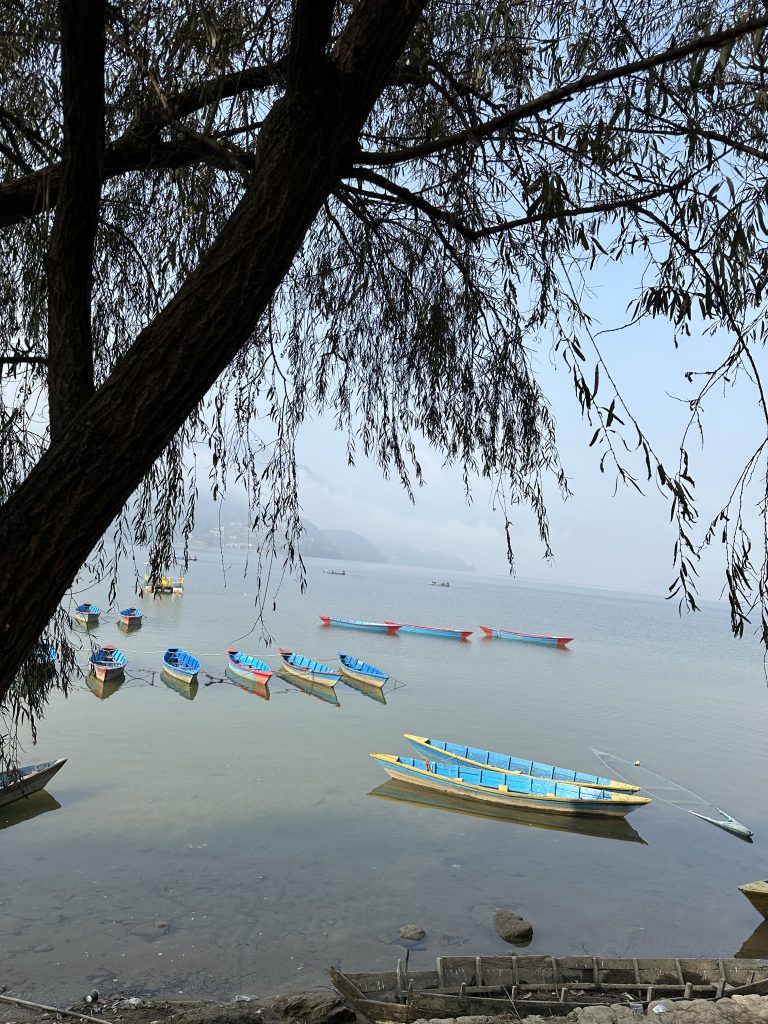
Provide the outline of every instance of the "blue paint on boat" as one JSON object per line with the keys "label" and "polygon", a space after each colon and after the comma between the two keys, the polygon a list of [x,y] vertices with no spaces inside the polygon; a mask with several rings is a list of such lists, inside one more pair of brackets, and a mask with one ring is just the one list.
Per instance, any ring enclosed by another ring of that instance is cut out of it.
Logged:
{"label": "blue paint on boat", "polygon": [[378,681],[384,682],[389,679],[389,675],[378,668],[342,652],[338,652],[338,657],[342,666],[356,672],[370,677]]}
{"label": "blue paint on boat", "polygon": [[133,607],[124,609],[119,612],[120,616],[124,618],[136,620],[143,618],[143,610]]}
{"label": "blue paint on boat", "polygon": [[397,633],[401,627],[399,623],[384,621],[386,622],[379,622],[364,620],[356,620],[332,616],[320,615],[319,617],[325,626],[336,626],[357,629],[372,632],[386,633],[393,635]]}
{"label": "blue paint on boat", "polygon": [[227,652],[228,662],[228,668],[236,675],[244,679],[266,682],[273,673],[271,668],[268,664],[254,656],[229,648]]}
{"label": "blue paint on boat", "polygon": [[400,626],[400,632],[453,639],[466,640],[471,636],[472,630],[463,630],[439,627],[433,627],[406,623]]}
{"label": "blue paint on boat", "polygon": [[186,680],[192,680],[200,669],[201,665],[200,661],[193,655],[177,647],[169,647],[163,655],[163,661],[165,669],[173,675]]}
{"label": "blue paint on boat", "polygon": [[101,610],[98,606],[88,603],[77,605],[74,618],[83,623],[92,624],[98,622]]}
{"label": "blue paint on boat", "polygon": [[279,652],[287,671],[300,677],[332,686],[339,681],[338,672],[329,666],[317,661],[281,648]]}
{"label": "blue paint on boat", "polygon": [[110,646],[95,649],[89,658],[89,662],[92,668],[106,667],[117,669],[124,669],[127,663],[127,657],[122,651]]}

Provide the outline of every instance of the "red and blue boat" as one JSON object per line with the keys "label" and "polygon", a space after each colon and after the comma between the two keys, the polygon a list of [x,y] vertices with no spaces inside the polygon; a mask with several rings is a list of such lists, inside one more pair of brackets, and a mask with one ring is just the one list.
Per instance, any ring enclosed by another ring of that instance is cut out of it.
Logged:
{"label": "red and blue boat", "polygon": [[135,627],[142,624],[143,614],[141,609],[133,607],[123,609],[119,612],[122,625],[131,627]]}
{"label": "red and blue boat", "polygon": [[399,628],[401,633],[411,633],[436,637],[448,638],[453,639],[466,640],[471,636],[472,631],[461,630],[457,629],[402,623]]}
{"label": "red and blue boat", "polygon": [[526,642],[542,645],[551,646],[555,646],[559,648],[564,648],[574,639],[570,637],[536,634],[531,634],[484,626],[480,626],[486,637],[494,637],[508,640]]}
{"label": "red and blue boat", "polygon": [[245,682],[251,685],[264,686],[273,675],[272,669],[269,665],[257,658],[240,651],[229,648],[227,652],[227,672],[233,676],[239,682]]}
{"label": "red and blue boat", "polygon": [[107,645],[93,651],[89,659],[89,670],[96,679],[103,681],[108,681],[123,676],[127,661],[126,655],[112,645]]}
{"label": "red and blue boat", "polygon": [[401,624],[392,622],[376,622],[364,620],[356,620],[331,616],[319,615],[320,618],[325,626],[337,626],[358,629],[371,632],[375,632],[386,633],[390,635],[396,634],[401,627]]}
{"label": "red and blue boat", "polygon": [[101,611],[99,607],[93,604],[87,603],[77,605],[74,616],[74,619],[83,625],[90,626],[98,624]]}
{"label": "red and blue boat", "polygon": [[305,681],[322,684],[333,688],[340,678],[339,673],[331,667],[317,661],[284,649],[280,647],[279,651],[285,671],[290,675]]}

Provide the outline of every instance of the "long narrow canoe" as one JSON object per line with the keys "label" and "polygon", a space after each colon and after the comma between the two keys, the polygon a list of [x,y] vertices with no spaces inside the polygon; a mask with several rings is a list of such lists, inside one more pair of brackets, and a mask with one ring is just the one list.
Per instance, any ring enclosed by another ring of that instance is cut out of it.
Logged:
{"label": "long narrow canoe", "polygon": [[401,633],[411,633],[452,639],[467,640],[472,634],[471,630],[468,631],[450,628],[436,627],[404,623],[400,625],[400,629]]}
{"label": "long narrow canoe", "polygon": [[262,685],[266,684],[273,674],[271,667],[267,664],[254,656],[229,648],[227,652],[228,663],[227,668],[228,672],[239,680],[244,681],[252,685],[258,684]]}
{"label": "long narrow canoe", "polygon": [[564,768],[487,750],[404,733],[406,739],[425,757],[448,763],[454,762],[516,774],[594,788],[626,792],[637,792],[640,787],[609,778],[605,778]]}
{"label": "long narrow canoe", "polygon": [[177,647],[169,647],[163,655],[163,663],[165,672],[172,677],[186,683],[190,683],[196,678],[201,666],[200,661],[193,655]]}
{"label": "long narrow canoe", "polygon": [[13,772],[8,772],[0,775],[0,806],[8,804],[28,796],[44,788],[50,780],[63,766],[66,762],[66,757],[54,761],[22,767]]}
{"label": "long narrow canoe", "polygon": [[339,675],[336,670],[315,660],[297,654],[280,647],[279,652],[283,662],[283,667],[288,674],[305,681],[322,683],[332,688],[339,680]]}
{"label": "long narrow canoe", "polygon": [[389,675],[376,667],[339,651],[338,655],[342,675],[363,683],[380,688],[388,681]]}
{"label": "long narrow canoe", "polygon": [[494,637],[508,640],[517,641],[528,642],[541,645],[554,646],[559,648],[563,648],[573,640],[573,637],[568,637],[538,634],[531,634],[491,627],[481,626],[483,633],[488,637]]}
{"label": "long narrow canoe", "polygon": [[558,813],[622,817],[637,807],[650,803],[649,798],[606,790],[574,785],[453,763],[445,764],[384,754],[372,753],[371,757],[380,762],[390,776],[417,785],[460,796],[469,800],[486,802],[498,806],[528,807]]}
{"label": "long narrow canoe", "polygon": [[127,661],[126,655],[112,645],[106,645],[93,651],[89,658],[89,671],[99,680],[106,681],[123,676]]}
{"label": "long narrow canoe", "polygon": [[638,785],[642,791],[661,801],[677,807],[692,814],[750,842],[753,832],[726,812],[673,781],[643,767],[635,765],[619,756],[593,749],[593,753],[610,770],[621,777]]}
{"label": "long narrow canoe", "polygon": [[75,620],[84,625],[94,625],[98,623],[101,611],[99,607],[89,603],[77,605],[74,616]]}
{"label": "long narrow canoe", "polygon": [[768,880],[763,880],[745,884],[738,887],[743,894],[755,908],[764,918],[768,919]]}
{"label": "long narrow canoe", "polygon": [[331,967],[331,981],[338,992],[368,1020],[376,1022],[390,1021],[405,1024],[419,1018],[457,1018],[463,1016],[529,1015],[538,1014],[550,1019],[590,1006],[623,1002],[630,999],[646,1008],[649,1003],[660,998],[674,998],[681,1017],[689,1020],[696,1016],[681,1009],[693,999],[713,1000],[763,987],[768,979],[768,965],[761,959],[608,958],[588,955],[563,957],[502,955],[437,957],[436,970],[409,971],[407,961],[398,960],[395,972],[344,974]]}
{"label": "long narrow canoe", "polygon": [[325,626],[335,626],[358,629],[370,632],[386,633],[392,635],[396,634],[401,627],[401,624],[392,622],[378,622],[363,620],[356,620],[331,616],[320,615],[319,617]]}

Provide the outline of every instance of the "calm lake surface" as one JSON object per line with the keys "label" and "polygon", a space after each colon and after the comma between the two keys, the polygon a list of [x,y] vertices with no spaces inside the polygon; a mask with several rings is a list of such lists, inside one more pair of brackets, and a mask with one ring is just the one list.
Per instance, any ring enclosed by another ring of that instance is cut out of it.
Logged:
{"label": "calm lake surface", "polygon": [[[660,598],[449,573],[450,589],[429,586],[433,571],[347,563],[345,577],[321,573],[340,564],[310,560],[308,592],[286,581],[266,621],[276,643],[265,649],[253,627],[255,578],[243,578],[244,552],[220,553],[198,550],[183,596],[137,600],[127,578],[121,606],[139,603],[147,615],[142,629],[125,637],[112,611],[90,638],[119,646],[130,658],[126,681],[107,699],[98,699],[80,680],[67,700],[56,698],[24,763],[66,756],[69,761],[43,795],[0,811],[0,981],[16,995],[67,1002],[91,989],[231,998],[327,984],[328,963],[352,970],[390,970],[404,950],[398,928],[414,922],[428,934],[411,952],[411,965],[427,967],[438,954],[510,952],[493,930],[492,913],[499,905],[521,913],[535,924],[530,953],[620,955],[768,955],[768,927],[737,890],[738,884],[768,876],[767,691],[758,641],[731,639],[725,608],[713,605],[683,619]],[[622,825],[569,825],[554,815],[496,820],[429,804],[430,795],[391,784],[369,752],[410,753],[403,732],[456,740],[599,773],[591,747],[608,750],[667,775],[722,807],[756,831],[752,845],[660,802],[634,811]],[[275,678],[267,701],[224,682],[225,648],[234,643],[278,667],[277,645],[332,663],[339,649],[369,661],[396,676],[383,705],[340,683],[336,707]],[[317,613],[375,619],[388,618],[476,630],[467,643],[409,635],[390,637],[322,627]],[[161,652],[174,643],[200,656],[203,668],[193,701],[160,680]],[[575,636],[569,651],[479,638],[479,624]],[[106,595],[95,589],[78,598],[106,606]]]}

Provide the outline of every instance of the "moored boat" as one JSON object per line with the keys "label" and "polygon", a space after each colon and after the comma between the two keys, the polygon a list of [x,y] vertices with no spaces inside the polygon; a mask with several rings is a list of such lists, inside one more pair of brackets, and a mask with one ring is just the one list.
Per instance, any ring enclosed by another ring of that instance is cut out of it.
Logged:
{"label": "moored boat", "polygon": [[28,796],[44,788],[50,780],[63,766],[66,762],[66,757],[53,761],[19,768],[16,770],[0,774],[0,806],[11,803]]}
{"label": "moored boat", "polygon": [[193,655],[177,647],[168,647],[163,656],[164,671],[170,676],[183,682],[190,682],[194,680],[201,667],[200,661]]}
{"label": "moored boat", "polygon": [[639,787],[628,783],[522,758],[478,748],[410,734],[404,734],[406,739],[425,757],[449,763],[457,762],[483,768],[588,787],[626,792],[638,792]]}
{"label": "moored boat", "polygon": [[259,684],[263,685],[267,683],[273,673],[269,665],[257,658],[231,648],[227,652],[227,671],[239,680],[244,681],[251,685]]}
{"label": "moored boat", "polygon": [[55,668],[56,664],[59,659],[59,652],[53,645],[44,642],[40,642],[35,645],[32,659],[34,664],[52,672]]}
{"label": "moored boat", "polygon": [[98,679],[104,681],[122,677],[127,661],[126,655],[112,645],[106,645],[94,650],[89,658],[89,671]]}
{"label": "moored boat", "polygon": [[388,622],[378,622],[363,620],[356,620],[339,617],[320,615],[319,617],[325,626],[336,626],[357,629],[372,632],[386,633],[390,635],[396,634],[401,627],[400,623]]}
{"label": "moored boat", "polygon": [[321,683],[328,687],[333,687],[338,682],[340,677],[337,671],[332,668],[317,661],[279,647],[284,670],[290,675],[305,681]]}
{"label": "moored boat", "polygon": [[184,576],[174,576],[165,571],[154,579],[149,571],[145,571],[143,578],[143,584],[142,589],[143,593],[156,595],[161,594],[183,594],[185,580]]}
{"label": "moored boat", "polygon": [[83,625],[90,626],[98,624],[101,611],[99,607],[93,604],[85,603],[77,606],[73,618]]}
{"label": "moored boat", "polygon": [[662,958],[599,957],[587,955],[566,957],[495,955],[438,957],[435,971],[409,971],[407,961],[398,960],[396,971],[346,975],[331,967],[331,979],[335,988],[365,1019],[375,1022],[391,1021],[405,1024],[419,1018],[449,1018],[504,1015],[519,1018],[532,1014],[561,1017],[581,1008],[630,1001],[644,1011],[652,1001],[662,999],[682,1000],[674,1005],[687,1020],[691,1015],[681,1008],[691,1001],[762,991],[768,979],[768,966],[762,959]]}
{"label": "moored boat", "polygon": [[120,611],[120,618],[122,623],[127,626],[137,626],[141,624],[143,617],[143,613],[141,609],[130,607]]}
{"label": "moored boat", "polygon": [[764,918],[768,919],[768,880],[762,880],[743,884],[738,888],[754,907]]}
{"label": "moored boat", "polygon": [[532,634],[484,626],[480,626],[486,637],[494,637],[514,641],[530,642],[535,644],[565,648],[573,639],[573,637],[569,637],[539,634]]}
{"label": "moored boat", "polygon": [[342,576],[346,575],[346,571],[343,569],[339,570],[324,568],[323,571],[324,574],[334,575],[338,575]]}
{"label": "moored boat", "polygon": [[446,581],[438,581],[432,580],[429,585],[447,588],[450,587],[450,582]]}
{"label": "moored boat", "polygon": [[388,681],[389,675],[376,667],[339,651],[338,656],[341,667],[342,676],[373,686],[380,688]]}
{"label": "moored boat", "polygon": [[456,763],[446,764],[384,754],[372,753],[371,757],[380,762],[391,777],[474,801],[482,801],[499,806],[527,807],[558,813],[622,817],[638,807],[650,803],[650,799],[632,794],[569,784],[475,767]]}
{"label": "moored boat", "polygon": [[411,633],[453,639],[467,640],[471,635],[471,631],[440,627],[435,627],[404,623],[400,625],[400,633]]}

